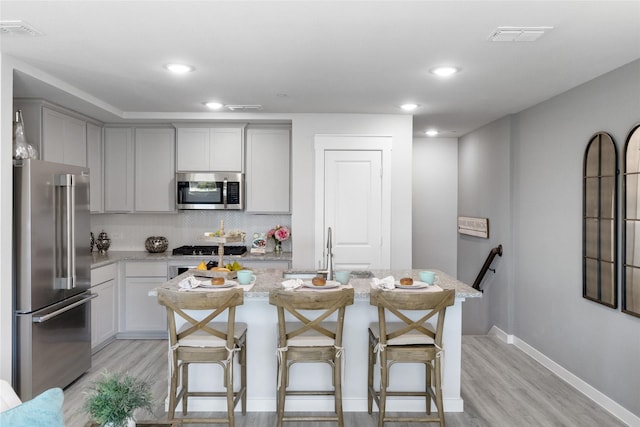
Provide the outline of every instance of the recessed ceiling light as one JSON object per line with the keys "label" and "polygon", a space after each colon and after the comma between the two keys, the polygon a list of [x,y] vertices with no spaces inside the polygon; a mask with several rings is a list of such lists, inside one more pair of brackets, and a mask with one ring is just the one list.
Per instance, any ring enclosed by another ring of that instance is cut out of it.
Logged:
{"label": "recessed ceiling light", "polygon": [[419,105],[410,103],[408,103],[400,106],[400,108],[404,110],[405,111],[412,111],[418,108]]}
{"label": "recessed ceiling light", "polygon": [[429,129],[431,130],[428,130],[424,133],[428,136],[435,136],[439,134],[439,132],[438,131],[434,129]]}
{"label": "recessed ceiling light", "polygon": [[430,70],[431,73],[438,76],[443,77],[447,77],[459,72],[459,69],[455,67],[451,66],[440,66],[442,67],[437,67]]}
{"label": "recessed ceiling light", "polygon": [[170,64],[166,64],[165,67],[168,70],[174,73],[181,74],[187,73],[193,71],[195,68],[192,66],[186,64],[172,63]]}
{"label": "recessed ceiling light", "polygon": [[214,110],[218,110],[222,108],[223,106],[223,104],[218,102],[205,102],[204,104],[209,108]]}

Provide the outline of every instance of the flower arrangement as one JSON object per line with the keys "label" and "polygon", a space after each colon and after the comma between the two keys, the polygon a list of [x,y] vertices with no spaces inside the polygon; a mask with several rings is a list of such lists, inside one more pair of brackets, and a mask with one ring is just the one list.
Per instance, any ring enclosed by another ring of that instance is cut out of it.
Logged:
{"label": "flower arrangement", "polygon": [[135,410],[141,408],[147,411],[152,412],[152,396],[149,383],[129,375],[124,375],[105,371],[102,378],[97,381],[92,385],[90,393],[84,403],[84,409],[93,419],[101,425],[109,425],[115,427],[123,427],[127,425]]}
{"label": "flower arrangement", "polygon": [[291,235],[289,228],[285,226],[278,225],[274,228],[270,229],[267,233],[267,238],[273,238],[275,243],[274,252],[278,253],[282,253],[282,242],[288,239]]}

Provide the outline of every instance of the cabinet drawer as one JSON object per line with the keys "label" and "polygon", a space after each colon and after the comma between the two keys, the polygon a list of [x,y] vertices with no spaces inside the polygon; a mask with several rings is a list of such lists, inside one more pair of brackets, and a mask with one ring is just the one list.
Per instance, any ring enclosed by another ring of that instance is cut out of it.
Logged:
{"label": "cabinet drawer", "polygon": [[167,274],[167,262],[147,261],[142,261],[140,262],[127,262],[125,265],[125,276],[130,277],[164,277],[166,280]]}
{"label": "cabinet drawer", "polygon": [[108,281],[116,279],[117,275],[117,264],[115,263],[101,267],[95,268],[91,270],[91,286],[95,286]]}

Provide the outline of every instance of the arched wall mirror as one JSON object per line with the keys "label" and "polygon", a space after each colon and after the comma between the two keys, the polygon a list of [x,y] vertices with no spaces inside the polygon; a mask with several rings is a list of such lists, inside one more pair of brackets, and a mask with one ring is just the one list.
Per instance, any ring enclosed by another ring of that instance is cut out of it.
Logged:
{"label": "arched wall mirror", "polygon": [[[617,270],[616,266],[617,228],[616,214],[617,198],[617,153],[614,141],[610,135],[604,132],[598,132],[590,140],[585,150],[583,176],[583,297],[613,308],[617,308]],[[640,270],[638,280],[640,284]]]}
{"label": "arched wall mirror", "polygon": [[622,311],[640,318],[640,123],[630,131],[625,144],[624,159],[624,193],[623,206],[624,218],[623,241],[623,264],[624,268],[622,280]]}

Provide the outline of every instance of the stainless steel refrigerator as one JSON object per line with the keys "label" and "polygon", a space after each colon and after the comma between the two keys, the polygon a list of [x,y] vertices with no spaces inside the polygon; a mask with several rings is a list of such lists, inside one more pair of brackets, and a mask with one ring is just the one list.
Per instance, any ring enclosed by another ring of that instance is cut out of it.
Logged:
{"label": "stainless steel refrigerator", "polygon": [[14,327],[13,382],[22,400],[29,399],[51,387],[65,387],[89,369],[91,364],[91,324],[90,301],[93,296],[90,292],[90,253],[88,244],[90,232],[89,203],[89,169],[80,167],[29,159],[17,163],[14,167],[14,295]]}

